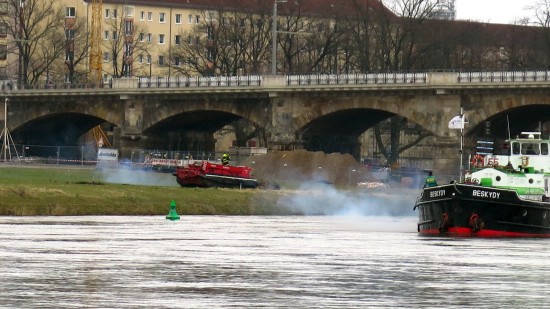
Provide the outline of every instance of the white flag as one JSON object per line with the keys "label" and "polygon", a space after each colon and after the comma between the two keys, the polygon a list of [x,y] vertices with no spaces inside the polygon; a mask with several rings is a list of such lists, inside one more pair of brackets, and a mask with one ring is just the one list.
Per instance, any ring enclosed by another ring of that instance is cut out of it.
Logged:
{"label": "white flag", "polygon": [[449,129],[464,129],[464,117],[459,116],[455,116],[449,123],[448,125]]}

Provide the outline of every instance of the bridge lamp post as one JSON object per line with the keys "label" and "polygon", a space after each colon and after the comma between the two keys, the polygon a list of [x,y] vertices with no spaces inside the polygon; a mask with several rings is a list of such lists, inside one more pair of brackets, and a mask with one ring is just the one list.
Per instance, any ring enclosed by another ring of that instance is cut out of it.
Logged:
{"label": "bridge lamp post", "polygon": [[276,67],[277,55],[276,57],[277,49],[277,3],[285,3],[288,1],[286,0],[274,0],[273,10],[272,23],[272,54],[271,67],[271,71],[272,75],[276,75]]}

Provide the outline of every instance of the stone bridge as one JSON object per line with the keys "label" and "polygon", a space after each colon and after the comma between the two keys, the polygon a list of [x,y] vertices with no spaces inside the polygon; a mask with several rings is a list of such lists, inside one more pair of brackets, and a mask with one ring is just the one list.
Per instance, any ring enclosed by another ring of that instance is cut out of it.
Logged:
{"label": "stone bridge", "polygon": [[[181,150],[212,149],[214,144],[213,133],[230,123],[240,119],[263,132],[270,149],[298,149],[347,152],[358,156],[359,146],[358,137],[376,124],[394,115],[399,115],[433,133],[433,168],[438,171],[457,169],[458,164],[459,130],[448,130],[448,122],[463,109],[469,122],[464,131],[468,144],[483,134],[486,122],[491,121],[491,131],[507,136],[509,127],[512,135],[538,127],[550,118],[550,79],[548,70],[522,72],[478,72],[462,73],[450,72],[293,76],[227,77],[146,80],[140,79],[117,79],[104,88],[8,90],[4,92],[8,103],[7,126],[17,144],[48,145],[76,145],[83,134],[99,124],[109,124],[114,146],[120,149],[123,156],[132,148]],[[6,113],[0,113],[2,120]]]}

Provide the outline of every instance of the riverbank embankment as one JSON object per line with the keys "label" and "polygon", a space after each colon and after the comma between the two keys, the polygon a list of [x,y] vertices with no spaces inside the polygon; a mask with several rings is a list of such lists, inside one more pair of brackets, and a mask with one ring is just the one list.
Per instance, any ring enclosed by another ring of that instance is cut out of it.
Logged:
{"label": "riverbank embankment", "polygon": [[92,168],[63,166],[47,167],[33,167],[1,166],[0,171],[0,215],[16,216],[107,215],[166,215],[172,200],[176,203],[178,213],[186,215],[332,215],[352,213],[367,214],[409,215],[408,211],[414,198],[406,194],[392,194],[381,192],[367,192],[338,189],[330,185],[319,183],[298,185],[292,184],[291,188],[282,186],[277,189],[251,189],[183,188],[178,186],[172,174],[129,170],[101,170]]}

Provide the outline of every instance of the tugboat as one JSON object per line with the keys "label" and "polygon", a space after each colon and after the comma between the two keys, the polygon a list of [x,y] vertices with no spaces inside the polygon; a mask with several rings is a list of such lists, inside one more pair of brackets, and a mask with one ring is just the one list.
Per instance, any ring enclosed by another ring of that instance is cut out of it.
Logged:
{"label": "tugboat", "polygon": [[422,236],[492,237],[550,237],[550,195],[549,190],[550,168],[550,140],[541,138],[541,132],[522,132],[521,136],[506,141],[509,146],[507,155],[476,155],[472,157],[470,169],[463,182],[457,182],[423,189],[413,208],[419,212],[418,232]]}
{"label": "tugboat", "polygon": [[173,174],[177,178],[177,182],[183,187],[215,187],[238,188],[256,188],[258,185],[258,181],[250,176],[251,168],[246,166],[235,166],[219,164],[207,161],[195,161],[187,166],[178,166]]}

